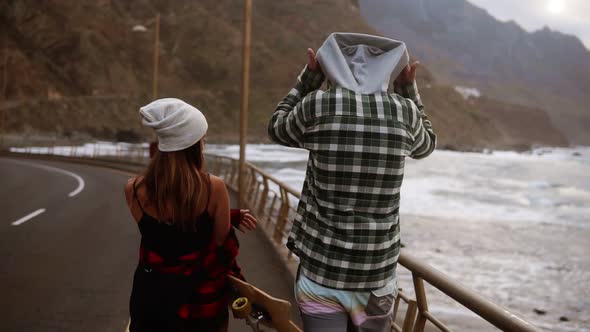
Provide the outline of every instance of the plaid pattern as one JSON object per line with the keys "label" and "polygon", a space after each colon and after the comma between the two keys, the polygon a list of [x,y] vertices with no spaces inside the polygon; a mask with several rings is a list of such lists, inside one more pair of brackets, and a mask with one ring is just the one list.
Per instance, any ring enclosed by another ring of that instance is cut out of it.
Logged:
{"label": "plaid pattern", "polygon": [[[231,288],[227,275],[232,275],[243,280],[241,269],[238,265],[236,259],[239,252],[239,242],[232,228],[222,246],[218,246],[214,240],[203,250],[192,252],[172,260],[167,260],[155,251],[149,249],[141,242],[139,264],[143,266],[149,266],[154,272],[159,273],[188,276],[186,277],[196,276],[194,287],[190,296],[190,302],[182,304],[177,313],[182,319],[212,319],[222,316],[227,310],[231,295]],[[232,218],[232,222],[239,222],[239,210],[236,218]]]}
{"label": "plaid pattern", "polygon": [[331,87],[325,91],[318,90],[324,79],[323,75],[305,68],[299,77],[296,85],[279,104],[269,123],[268,132],[272,140],[283,145],[308,149],[310,153],[302,194],[287,245],[300,258],[301,270],[309,279],[326,287],[350,290],[370,290],[384,287],[392,278],[396,267],[400,246],[399,205],[405,157],[424,158],[435,149],[436,138],[419,96],[416,84],[401,87],[393,94],[382,93],[363,95],[341,87]]}

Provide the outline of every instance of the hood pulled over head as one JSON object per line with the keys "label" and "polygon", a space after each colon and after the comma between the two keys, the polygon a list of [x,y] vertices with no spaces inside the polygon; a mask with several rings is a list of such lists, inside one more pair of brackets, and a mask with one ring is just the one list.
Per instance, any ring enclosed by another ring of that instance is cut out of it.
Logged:
{"label": "hood pulled over head", "polygon": [[363,94],[369,94],[387,92],[390,78],[393,74],[396,78],[408,64],[409,58],[406,46],[403,42],[377,36],[354,33],[332,33],[317,51],[317,59],[326,77],[333,84]]}

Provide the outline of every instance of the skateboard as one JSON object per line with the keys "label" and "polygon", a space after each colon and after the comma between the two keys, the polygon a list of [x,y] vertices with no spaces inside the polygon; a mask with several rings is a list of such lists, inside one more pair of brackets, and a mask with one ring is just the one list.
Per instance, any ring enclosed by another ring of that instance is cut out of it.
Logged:
{"label": "skateboard", "polygon": [[234,301],[231,306],[234,318],[245,319],[247,324],[256,332],[263,331],[261,325],[274,329],[279,332],[303,332],[290,319],[290,302],[273,297],[253,286],[243,281],[232,276],[229,276],[231,282],[241,296]]}

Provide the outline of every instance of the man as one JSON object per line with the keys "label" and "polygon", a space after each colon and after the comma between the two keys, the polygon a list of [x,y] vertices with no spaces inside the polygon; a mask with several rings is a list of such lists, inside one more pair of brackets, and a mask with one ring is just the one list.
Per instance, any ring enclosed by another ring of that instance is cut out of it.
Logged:
{"label": "man", "polygon": [[[395,271],[400,248],[399,225],[400,188],[402,183],[405,157],[424,158],[435,149],[436,138],[419,96],[415,78],[418,62],[408,65],[409,57],[404,43],[381,37],[359,34],[335,33],[329,36],[316,55],[313,50],[308,49],[308,64],[298,78],[296,85],[279,104],[269,123],[268,132],[272,140],[283,145],[307,149],[310,153],[302,195],[287,246],[301,259],[296,286],[296,297],[300,307],[305,331],[390,331],[394,298],[397,294]],[[394,94],[387,94],[390,76],[397,77],[394,83]],[[318,90],[326,77],[328,81],[328,90]]]}

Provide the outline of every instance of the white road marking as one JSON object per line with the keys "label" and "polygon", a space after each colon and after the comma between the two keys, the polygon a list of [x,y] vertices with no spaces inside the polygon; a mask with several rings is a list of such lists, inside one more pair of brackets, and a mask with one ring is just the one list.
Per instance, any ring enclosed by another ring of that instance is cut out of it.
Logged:
{"label": "white road marking", "polygon": [[23,223],[28,221],[33,218],[45,212],[46,211],[43,207],[42,209],[39,209],[25,216],[18,220],[11,223],[12,226],[18,226]]}
{"label": "white road marking", "polygon": [[78,187],[73,191],[68,194],[69,197],[73,197],[79,194],[84,189],[85,185],[85,183],[82,177],[74,173],[67,171],[59,169],[55,169],[56,171],[60,171],[73,177],[78,181]]}
{"label": "white road marking", "polygon": [[73,191],[68,194],[68,197],[73,197],[77,195],[84,189],[85,185],[83,178],[76,174],[72,172],[66,170],[45,165],[36,164],[16,161],[12,160],[14,162],[28,165],[34,167],[52,171],[70,176],[74,178],[78,181],[78,187]]}

